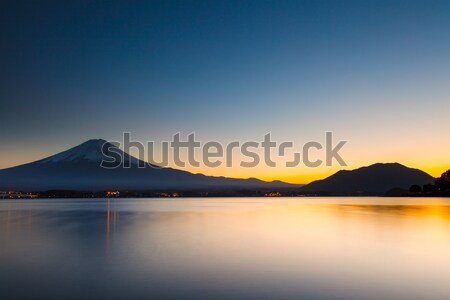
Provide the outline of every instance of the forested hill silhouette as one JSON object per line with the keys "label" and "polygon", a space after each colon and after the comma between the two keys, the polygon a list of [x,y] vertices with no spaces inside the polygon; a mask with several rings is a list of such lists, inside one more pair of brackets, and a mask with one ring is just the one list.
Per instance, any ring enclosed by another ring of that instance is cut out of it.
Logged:
{"label": "forested hill silhouette", "polygon": [[406,167],[398,163],[378,163],[353,170],[342,170],[322,180],[317,180],[299,189],[307,194],[330,195],[383,195],[389,190],[393,188],[407,189],[413,184],[419,184],[421,185],[433,183],[436,179],[421,170]]}
{"label": "forested hill silhouette", "polygon": [[[104,145],[107,141],[100,139],[94,139],[81,144],[68,150],[41,160],[7,169],[0,170],[0,190],[40,191],[56,189],[96,191],[103,190],[133,190],[168,189],[216,189],[225,190],[229,189],[278,188],[295,188],[302,185],[294,185],[278,181],[268,182],[252,178],[246,179],[206,176],[202,174],[194,174],[186,171],[169,168],[155,168],[147,164],[145,168],[138,168],[139,164],[146,164],[138,159],[122,151],[113,145],[108,143],[106,148]],[[114,151],[106,154],[111,157],[121,153],[124,161],[129,162],[131,168],[104,169],[100,165],[103,160],[109,161],[104,152],[107,148],[115,147]]]}

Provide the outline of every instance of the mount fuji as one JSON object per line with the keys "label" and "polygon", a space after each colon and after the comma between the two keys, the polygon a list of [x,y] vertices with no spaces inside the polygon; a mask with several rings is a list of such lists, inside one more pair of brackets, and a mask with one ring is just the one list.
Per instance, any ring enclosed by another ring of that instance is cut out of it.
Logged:
{"label": "mount fuji", "polygon": [[[114,145],[102,139],[90,140],[68,150],[34,162],[6,169],[0,170],[0,190],[41,191],[55,189],[86,190],[94,191],[107,190],[147,190],[170,189],[243,189],[296,187],[293,185],[279,181],[267,182],[253,178],[243,179],[207,176],[202,174],[196,174],[171,168],[156,168],[124,152]],[[129,168],[118,167],[109,169],[101,167],[101,161],[111,161],[111,157],[121,155],[124,163],[130,166]],[[143,169],[138,166],[145,166]]]}

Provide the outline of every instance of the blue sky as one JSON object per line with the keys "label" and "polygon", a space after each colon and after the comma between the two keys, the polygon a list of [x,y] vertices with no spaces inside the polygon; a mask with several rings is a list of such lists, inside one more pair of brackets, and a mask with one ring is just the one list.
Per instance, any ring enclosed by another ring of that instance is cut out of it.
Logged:
{"label": "blue sky", "polygon": [[[2,116],[0,155],[0,169],[49,155],[92,138],[119,139],[124,131],[130,131],[137,140],[166,140],[179,131],[185,134],[195,131],[204,140],[259,139],[270,130],[276,139],[303,142],[324,138],[324,131],[334,131],[338,137],[349,141],[347,152],[350,168],[381,161],[397,161],[425,169],[435,175],[450,165],[450,158],[442,149],[450,146],[443,137],[449,129],[450,89],[450,1],[117,1],[11,1],[0,4],[0,31],[2,42],[0,49],[0,91]],[[250,170],[204,170],[207,174],[250,176],[266,178],[287,178],[291,181],[309,181],[305,173],[322,176],[335,170],[299,170],[286,172],[260,169],[258,175]]]}

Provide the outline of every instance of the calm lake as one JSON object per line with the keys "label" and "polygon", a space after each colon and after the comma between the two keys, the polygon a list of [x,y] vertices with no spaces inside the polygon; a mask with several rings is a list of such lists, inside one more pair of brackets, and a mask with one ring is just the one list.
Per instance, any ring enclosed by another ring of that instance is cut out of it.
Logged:
{"label": "calm lake", "polygon": [[98,199],[0,200],[0,299],[209,299],[302,299],[380,299],[431,300],[450,299],[450,199],[428,198],[195,198],[179,199]]}

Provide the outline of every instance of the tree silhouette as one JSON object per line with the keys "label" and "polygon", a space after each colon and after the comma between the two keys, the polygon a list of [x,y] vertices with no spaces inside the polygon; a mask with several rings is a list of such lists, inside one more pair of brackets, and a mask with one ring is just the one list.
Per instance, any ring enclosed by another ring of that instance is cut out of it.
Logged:
{"label": "tree silhouette", "polygon": [[419,185],[415,184],[416,185],[412,185],[409,190],[409,192],[414,193],[419,193],[423,190],[422,189]]}
{"label": "tree silhouette", "polygon": [[439,190],[443,191],[446,190],[450,190],[450,170],[448,170],[442,174],[436,181],[435,183]]}
{"label": "tree silhouette", "polygon": [[439,188],[435,185],[431,184],[427,184],[423,185],[423,192],[428,193],[433,193],[437,191],[438,189]]}

